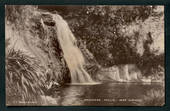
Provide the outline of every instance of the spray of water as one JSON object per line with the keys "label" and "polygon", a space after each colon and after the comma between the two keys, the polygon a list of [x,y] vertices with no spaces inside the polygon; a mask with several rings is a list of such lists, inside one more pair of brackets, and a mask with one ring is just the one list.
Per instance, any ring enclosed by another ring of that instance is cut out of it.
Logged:
{"label": "spray of water", "polygon": [[89,74],[87,72],[84,68],[85,61],[82,53],[78,47],[77,47],[76,43],[76,39],[70,29],[66,21],[62,19],[62,17],[58,15],[52,15],[53,19],[54,20],[56,24],[57,38],[58,40],[64,55],[64,58],[70,71],[71,75],[71,79],[72,83],[92,83],[93,81]]}
{"label": "spray of water", "polygon": [[99,74],[96,76],[100,79],[98,80],[111,80],[119,82],[137,82],[141,81],[141,76],[142,78],[140,70],[137,68],[135,64],[123,64],[125,65],[120,65],[107,68],[103,68]]}

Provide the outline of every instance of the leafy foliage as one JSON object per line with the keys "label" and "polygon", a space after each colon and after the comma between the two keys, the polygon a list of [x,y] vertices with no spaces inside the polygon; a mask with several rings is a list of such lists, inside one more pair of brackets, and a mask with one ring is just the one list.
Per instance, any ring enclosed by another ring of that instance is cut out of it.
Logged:
{"label": "leafy foliage", "polygon": [[159,88],[161,89],[152,89],[148,91],[147,91],[146,95],[143,96],[143,100],[139,102],[134,102],[135,104],[141,106],[141,105],[144,106],[163,106],[165,103],[165,97],[164,92],[165,92],[164,88]]}
{"label": "leafy foliage", "polygon": [[[89,51],[93,53],[94,56],[101,66],[108,67],[115,65],[122,64],[137,64],[144,72],[147,76],[154,73],[150,70],[153,68],[155,69],[159,66],[164,67],[164,60],[163,53],[161,54],[155,55],[155,52],[151,48],[152,44],[159,35],[155,35],[157,32],[159,26],[161,28],[160,18],[163,16],[163,12],[156,11],[158,6],[107,6],[104,5],[100,6],[53,6],[53,8],[46,6],[39,6],[39,8],[51,11],[58,11],[59,14],[63,16],[63,17],[68,23],[72,31],[78,39],[83,41]],[[121,31],[126,29],[128,31]],[[149,26],[153,26],[149,28]]]}
{"label": "leafy foliage", "polygon": [[35,100],[35,102],[39,94],[43,94],[44,93],[42,89],[43,87],[44,81],[45,79],[39,76],[41,74],[37,74],[36,68],[40,67],[36,63],[34,59],[24,54],[20,51],[15,51],[14,49],[10,49],[7,54],[6,57],[6,83],[7,89],[6,87],[7,93],[7,100],[8,102],[12,102],[17,101],[17,102],[22,101],[31,101]]}
{"label": "leafy foliage", "polygon": [[[156,55],[154,51],[150,48],[154,41],[153,34],[154,33],[146,31],[144,25],[153,21],[146,21],[150,18],[154,18],[159,24],[159,18],[163,16],[162,12],[158,13],[154,12],[157,6],[90,6],[55,6],[51,7],[45,6],[39,6],[39,8],[46,9],[50,11],[57,11],[68,23],[72,31],[77,38],[79,43],[83,43],[88,50],[93,53],[95,58],[99,64],[104,67],[109,67],[114,65],[125,64],[137,64],[140,69],[142,69],[144,75],[147,76],[151,75],[159,74],[164,71],[161,67],[164,67],[164,53]],[[45,79],[40,73],[44,73],[41,69],[40,64],[33,58],[25,54],[21,51],[15,50],[12,48],[7,51],[6,58],[6,79],[7,101],[10,102],[28,101],[37,100],[37,96],[44,93],[43,86]],[[61,53],[55,53],[57,52],[61,52],[57,43],[57,39],[52,39],[53,43],[52,44],[54,49],[49,50],[47,49],[43,49],[41,46],[45,45],[45,36],[51,36],[44,32],[42,25],[40,21],[42,15],[39,13],[33,13],[35,8],[31,6],[6,6],[6,19],[9,24],[14,25],[14,27],[19,29],[19,33],[21,31],[27,32],[25,30],[29,31],[32,38],[28,38],[43,51],[47,53],[51,51],[58,60],[62,57]],[[64,62],[60,60],[58,63],[62,67],[58,80],[63,84],[66,82],[70,82],[70,78],[69,71]],[[95,73],[98,68],[91,66],[87,67],[90,73]],[[48,33],[53,34],[52,36],[56,36],[54,29],[47,28],[52,31]],[[143,48],[141,55],[138,51],[140,44]],[[9,40],[6,40],[6,46],[8,49]],[[25,32],[20,35],[24,36]],[[153,99],[155,94],[151,91],[153,94]],[[37,69],[41,70],[38,73]],[[152,31],[154,32],[157,27]],[[138,26],[137,30],[135,28]],[[134,28],[131,32],[130,30]]]}

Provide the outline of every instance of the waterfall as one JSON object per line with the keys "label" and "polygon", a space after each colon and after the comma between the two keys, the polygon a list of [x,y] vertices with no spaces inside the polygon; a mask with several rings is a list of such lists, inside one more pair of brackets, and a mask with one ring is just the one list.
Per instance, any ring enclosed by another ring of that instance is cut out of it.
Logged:
{"label": "waterfall", "polygon": [[78,47],[77,47],[76,43],[76,39],[70,29],[67,23],[61,16],[57,14],[53,14],[52,16],[54,21],[55,21],[56,26],[57,38],[61,47],[62,51],[63,51],[63,55],[69,69],[71,74],[71,82],[74,83],[92,83],[93,81],[89,74],[87,72],[84,68],[85,61],[82,53]]}
{"label": "waterfall", "polygon": [[108,68],[104,68],[100,70],[102,71],[96,76],[100,79],[98,80],[111,80],[119,82],[133,82],[140,81],[141,77],[139,76],[141,76],[141,72],[140,71],[135,64],[125,64],[123,65],[113,66]]}
{"label": "waterfall", "polygon": [[121,65],[118,67],[119,71],[118,74],[119,72],[120,78],[121,79],[123,79],[121,80],[127,82],[131,81],[135,81],[139,80],[138,75],[139,77],[140,71],[135,65],[131,64],[127,64],[125,65]]}

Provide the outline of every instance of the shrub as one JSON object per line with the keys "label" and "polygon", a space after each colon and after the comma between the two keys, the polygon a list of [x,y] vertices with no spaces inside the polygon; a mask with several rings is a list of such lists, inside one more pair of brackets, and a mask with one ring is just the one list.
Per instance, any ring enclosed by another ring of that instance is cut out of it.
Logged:
{"label": "shrub", "polygon": [[8,50],[8,51],[6,55],[6,90],[7,104],[17,104],[22,101],[26,103],[29,101],[33,101],[35,102],[37,98],[40,94],[44,94],[43,90],[42,90],[44,83],[44,78],[40,76],[36,70],[39,66],[38,65],[35,61],[34,58],[32,58],[24,54],[20,51],[19,50],[17,51],[13,49]]}

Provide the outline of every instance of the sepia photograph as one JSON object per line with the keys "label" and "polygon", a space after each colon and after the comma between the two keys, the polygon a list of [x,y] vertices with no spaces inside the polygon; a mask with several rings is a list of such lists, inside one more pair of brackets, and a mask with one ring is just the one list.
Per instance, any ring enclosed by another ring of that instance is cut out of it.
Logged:
{"label": "sepia photograph", "polygon": [[165,53],[164,47],[165,43],[164,16],[164,5],[6,5],[5,8],[5,85],[6,105],[9,106],[165,106],[165,71],[164,60]]}

